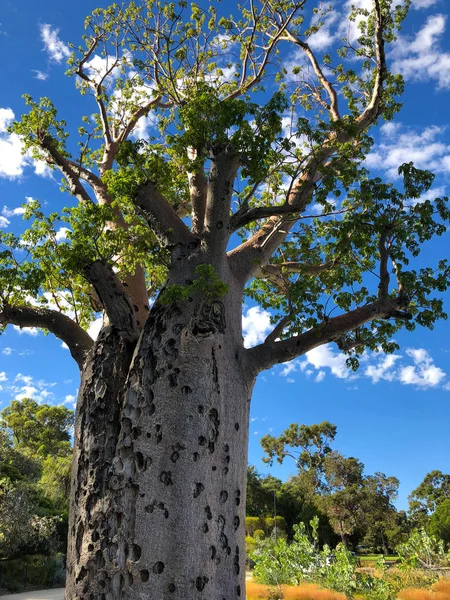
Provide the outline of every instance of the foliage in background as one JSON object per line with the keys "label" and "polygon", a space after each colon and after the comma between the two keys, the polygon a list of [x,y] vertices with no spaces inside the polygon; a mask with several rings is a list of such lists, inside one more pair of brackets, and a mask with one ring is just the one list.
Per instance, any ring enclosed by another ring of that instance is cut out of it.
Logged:
{"label": "foliage in background", "polygon": [[413,530],[408,540],[404,543],[397,546],[396,550],[402,561],[402,564],[405,568],[410,567],[424,567],[429,568],[435,566],[448,566],[450,561],[450,551],[446,554],[444,541],[432,535],[428,534],[424,528]]}
{"label": "foliage in background", "polygon": [[68,494],[70,482],[71,454],[70,434],[74,418],[73,411],[61,406],[40,405],[31,399],[15,400],[0,413],[0,559],[7,559],[21,555],[36,553],[50,555],[58,551],[65,551],[67,536]]}
{"label": "foliage in background", "polygon": [[[286,501],[286,496],[290,497],[297,505],[297,517],[293,522],[308,521],[315,515],[320,516],[322,523],[328,524],[328,529],[320,532],[321,543],[327,542],[335,545],[329,529],[346,545],[368,544],[374,548],[381,549],[386,555],[401,540],[402,534],[401,528],[402,522],[398,517],[393,502],[396,498],[399,482],[395,477],[378,472],[373,475],[364,475],[364,465],[357,458],[344,456],[331,448],[336,434],[336,426],[327,421],[318,424],[308,425],[291,424],[279,437],[267,435],[262,438],[261,444],[266,454],[264,461],[270,464],[275,460],[281,464],[286,456],[294,459],[299,472],[280,488],[284,502],[280,503],[280,515],[290,505]],[[252,473],[252,488],[258,489]],[[292,525],[289,518],[285,520]],[[262,481],[259,487],[264,488]]]}

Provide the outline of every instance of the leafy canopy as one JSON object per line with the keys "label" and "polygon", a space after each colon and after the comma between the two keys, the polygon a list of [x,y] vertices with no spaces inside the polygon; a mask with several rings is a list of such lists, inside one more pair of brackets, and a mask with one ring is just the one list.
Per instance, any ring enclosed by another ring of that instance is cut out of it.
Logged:
{"label": "leafy canopy", "polygon": [[[30,226],[20,235],[0,231],[0,326],[10,323],[31,324],[15,308],[49,309],[64,314],[85,330],[97,311],[108,308],[89,273],[93,264],[106,265],[122,283],[140,277],[140,297],[157,294],[167,282],[166,301],[178,301],[190,293],[170,278],[174,253],[186,228],[200,238],[203,272],[195,272],[194,291],[224,297],[227,291],[214,269],[212,245],[223,239],[222,249],[236,244],[235,231],[243,241],[238,249],[250,265],[246,294],[272,312],[281,340],[315,329],[318,337],[332,318],[374,303],[377,316],[346,327],[346,331],[331,338],[352,355],[349,364],[356,369],[358,355],[365,349],[394,351],[393,335],[402,325],[411,330],[417,325],[432,327],[437,319],[446,317],[439,294],[447,288],[450,270],[445,259],[432,266],[414,265],[424,243],[444,233],[450,216],[446,198],[422,200],[433,184],[433,175],[408,163],[400,167],[401,189],[370,176],[362,163],[373,142],[366,129],[382,120],[391,120],[400,107],[398,97],[404,87],[400,76],[389,73],[385,52],[405,18],[410,1],[374,0],[371,9],[352,8],[348,16],[355,40],[346,37],[328,53],[313,50],[307,41],[322,28],[328,9],[311,1],[271,0],[238,7],[235,17],[221,3],[189,4],[185,1],[143,0],[96,10],[86,20],[82,45],[73,45],[67,72],[86,99],[86,112],[76,133],[49,98],[24,97],[28,112],[10,128],[21,137],[24,150],[62,174],[62,190],[72,194],[67,206],[55,212],[38,200],[27,203],[24,215]],[[229,204],[221,220],[211,221],[226,197],[212,193],[216,180],[215,167],[224,156],[233,166],[228,187]],[[52,320],[41,309],[39,326],[52,330]],[[216,282],[206,290],[202,279],[206,275]],[[251,254],[260,239],[257,257]]]}

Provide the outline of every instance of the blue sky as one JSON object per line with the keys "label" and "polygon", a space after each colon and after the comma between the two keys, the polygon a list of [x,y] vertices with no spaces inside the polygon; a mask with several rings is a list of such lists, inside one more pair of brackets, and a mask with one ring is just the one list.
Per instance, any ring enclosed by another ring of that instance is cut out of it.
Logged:
{"label": "blue sky", "polygon": [[[335,447],[344,454],[358,457],[366,466],[366,473],[378,471],[397,476],[401,482],[398,506],[406,509],[408,494],[432,468],[449,472],[448,434],[450,423],[450,324],[440,321],[434,331],[401,332],[396,338],[402,348],[393,355],[370,354],[364,355],[358,374],[345,369],[345,359],[334,346],[321,347],[288,364],[277,367],[259,377],[252,400],[249,459],[263,475],[270,471],[261,462],[260,437],[268,432],[277,435],[292,422],[315,423],[326,419],[336,424],[338,429]],[[56,210],[68,201],[59,193],[59,184],[42,165],[21,154],[20,140],[5,131],[9,122],[24,112],[22,93],[51,97],[63,117],[77,128],[79,115],[88,111],[70,79],[64,76],[69,41],[79,42],[85,16],[96,6],[108,4],[81,0],[75,3],[62,3],[58,0],[35,1],[20,0],[13,2],[3,2],[0,29],[0,79],[3,83],[0,94],[0,228],[16,232],[24,229],[20,207],[29,198],[37,198]],[[402,73],[406,82],[403,108],[394,122],[374,131],[375,145],[366,163],[376,173],[395,181],[398,165],[413,160],[418,167],[431,169],[437,176],[429,198],[448,194],[450,187],[450,135],[448,109],[450,98],[450,8],[448,0],[413,0],[413,7],[398,40],[388,57],[393,69]],[[16,397],[33,397],[41,402],[60,403],[73,407],[78,387],[78,368],[59,341],[36,330],[21,331],[11,327],[0,338],[0,409]],[[257,306],[244,307],[244,329],[247,346],[260,342],[270,330],[269,315]],[[337,26],[345,9],[345,0],[340,0],[338,9],[330,15],[314,42],[317,52],[326,51],[338,35]],[[448,233],[424,250],[421,262],[428,264],[450,253]],[[283,479],[294,473],[294,464],[273,467],[272,472]],[[446,306],[450,313],[450,297],[447,293]],[[362,6],[368,0],[357,0]]]}

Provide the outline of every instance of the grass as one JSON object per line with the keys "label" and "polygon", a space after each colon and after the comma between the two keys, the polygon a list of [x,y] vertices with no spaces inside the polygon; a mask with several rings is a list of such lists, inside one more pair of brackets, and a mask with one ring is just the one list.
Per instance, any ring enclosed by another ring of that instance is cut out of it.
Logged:
{"label": "grass", "polygon": [[440,580],[434,584],[431,589],[415,588],[407,588],[398,592],[398,600],[450,600],[450,580]]}
{"label": "grass", "polygon": [[[247,588],[246,600],[273,600],[276,598],[283,598],[283,600],[346,600],[345,595],[334,591],[322,588],[315,584],[305,583],[297,587],[286,586],[284,585],[276,588],[248,581],[246,586]],[[450,580],[444,580],[442,579],[435,583],[429,589],[421,588],[409,587],[400,591],[397,596],[398,600],[450,600]],[[278,588],[279,595],[276,594]],[[362,597],[358,600],[364,600]]]}

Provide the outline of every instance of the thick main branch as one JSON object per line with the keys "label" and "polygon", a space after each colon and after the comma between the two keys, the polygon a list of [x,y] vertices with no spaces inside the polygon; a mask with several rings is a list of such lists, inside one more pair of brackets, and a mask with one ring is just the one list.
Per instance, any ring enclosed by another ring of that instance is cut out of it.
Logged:
{"label": "thick main branch", "polygon": [[23,328],[36,327],[45,329],[53,334],[67,344],[71,354],[81,370],[87,354],[92,347],[94,342],[90,336],[74,321],[64,314],[55,310],[29,306],[16,306],[4,305],[0,312],[0,325],[6,325],[11,324]]}
{"label": "thick main branch", "polygon": [[87,279],[94,287],[102,303],[108,318],[111,325],[116,328],[123,339],[128,342],[132,343],[136,342],[139,333],[136,320],[135,308],[133,305],[125,288],[115,274],[111,266],[105,262],[98,260],[85,267],[84,271]]}
{"label": "thick main branch", "polygon": [[250,366],[256,373],[280,363],[292,360],[321,345],[338,340],[343,335],[373,320],[394,318],[406,320],[412,317],[409,314],[400,310],[397,299],[388,299],[368,304],[333,318],[327,319],[317,326],[301,334],[282,341],[275,341],[270,335],[264,343],[246,351]]}

